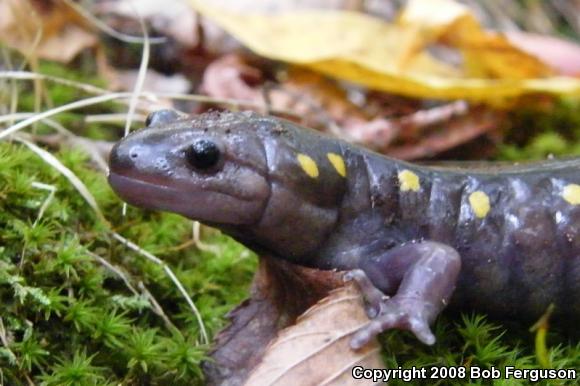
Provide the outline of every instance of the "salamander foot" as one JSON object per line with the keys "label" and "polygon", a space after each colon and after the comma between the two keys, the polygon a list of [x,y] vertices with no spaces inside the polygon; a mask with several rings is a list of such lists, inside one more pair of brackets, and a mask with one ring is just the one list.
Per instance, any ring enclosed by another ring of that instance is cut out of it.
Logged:
{"label": "salamander foot", "polygon": [[[360,259],[359,268],[345,274],[345,280],[353,280],[358,284],[367,304],[367,314],[372,320],[355,333],[351,341],[351,347],[356,350],[368,343],[377,335],[389,329],[396,328],[411,331],[423,343],[430,345],[435,342],[435,338],[429,326],[448,303],[454,289],[461,265],[461,259],[456,250],[447,245],[432,241],[424,241],[404,244],[376,256],[371,256]],[[393,293],[392,297],[384,295]]]}
{"label": "salamander foot", "polygon": [[389,329],[394,328],[411,331],[422,342],[428,345],[434,344],[436,340],[429,326],[428,313],[429,304],[419,299],[415,299],[406,297],[395,296],[391,298],[385,295],[375,287],[362,270],[354,270],[347,273],[344,278],[346,280],[354,280],[359,287],[364,297],[367,304],[367,314],[372,320],[358,331],[354,335],[350,343],[351,348],[356,350],[366,345],[379,334]]}

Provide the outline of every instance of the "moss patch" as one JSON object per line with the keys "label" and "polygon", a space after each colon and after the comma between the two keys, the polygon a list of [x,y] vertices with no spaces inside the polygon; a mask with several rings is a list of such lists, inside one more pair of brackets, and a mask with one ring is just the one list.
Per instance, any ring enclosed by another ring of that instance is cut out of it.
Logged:
{"label": "moss patch", "polygon": [[[145,259],[113,239],[69,182],[23,146],[0,142],[0,286],[0,333],[7,346],[0,345],[0,380],[9,385],[27,385],[29,380],[47,385],[158,384],[203,384],[200,363],[205,357],[207,347],[200,344],[200,328],[190,308],[161,267]],[[145,212],[129,208],[126,218],[121,215],[121,203],[110,190],[104,176],[90,167],[82,153],[64,150],[58,157],[81,178],[95,196],[113,224],[119,224],[119,232],[143,247],[155,252],[170,265],[198,307],[211,335],[224,326],[224,314],[245,297],[256,263],[255,257],[238,244],[216,233],[205,236],[204,241],[219,248],[219,253],[203,252],[193,247],[175,251],[174,246],[191,240],[191,222],[174,215]],[[153,311],[150,299],[141,288],[146,288],[160,305],[174,328]],[[136,292],[132,292],[119,275],[99,261],[97,255],[119,269]],[[35,182],[50,185],[55,189],[54,197],[47,202],[50,191],[33,187]],[[38,217],[43,204],[46,208],[41,218]]]}

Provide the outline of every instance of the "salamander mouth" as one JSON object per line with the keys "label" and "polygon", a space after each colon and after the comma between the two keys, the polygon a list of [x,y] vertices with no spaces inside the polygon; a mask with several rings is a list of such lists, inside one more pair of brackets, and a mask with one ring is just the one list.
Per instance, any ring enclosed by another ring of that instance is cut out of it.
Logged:
{"label": "salamander mouth", "polygon": [[238,197],[221,192],[206,189],[189,187],[187,191],[166,185],[159,181],[152,182],[124,175],[110,170],[108,177],[109,183],[115,192],[125,201],[130,204],[141,208],[174,212],[194,220],[205,222],[229,224],[245,224],[257,222],[263,213],[263,203]]}
{"label": "salamander mouth", "polygon": [[163,202],[170,196],[177,196],[178,190],[160,183],[155,183],[142,180],[127,176],[114,172],[110,171],[108,177],[108,182],[116,193],[124,200],[133,205],[149,209],[158,209],[160,205],[154,205],[159,201]]}

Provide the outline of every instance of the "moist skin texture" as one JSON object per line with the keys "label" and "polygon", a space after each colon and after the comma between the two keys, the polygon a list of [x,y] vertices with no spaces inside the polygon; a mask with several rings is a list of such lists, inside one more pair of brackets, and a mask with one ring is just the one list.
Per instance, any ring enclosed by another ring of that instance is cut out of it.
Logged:
{"label": "moist skin texture", "polygon": [[484,170],[428,168],[394,160],[282,120],[250,113],[212,113],[184,118],[165,110],[150,115],[147,128],[129,135],[115,146],[110,157],[110,184],[123,199],[136,206],[175,212],[221,229],[249,247],[301,265],[323,269],[349,270],[348,278],[356,280],[366,296],[372,321],[354,336],[351,345],[356,349],[387,328],[400,328],[413,331],[421,341],[431,345],[435,339],[428,326],[450,301],[455,306],[474,309],[509,318],[537,318],[553,303],[558,317],[580,320],[580,160],[548,161],[531,165]]}

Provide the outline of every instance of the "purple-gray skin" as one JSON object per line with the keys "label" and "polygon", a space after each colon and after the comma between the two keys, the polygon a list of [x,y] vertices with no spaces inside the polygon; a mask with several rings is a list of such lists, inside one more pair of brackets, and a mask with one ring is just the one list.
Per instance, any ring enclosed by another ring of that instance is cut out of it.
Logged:
{"label": "purple-gray skin", "polygon": [[184,119],[172,111],[164,110],[149,115],[146,128],[129,135],[118,143],[111,152],[109,181],[116,193],[128,203],[144,208],[171,211],[218,228],[259,253],[266,253],[296,264],[323,269],[349,270],[347,278],[356,280],[365,295],[371,322],[355,334],[351,342],[352,348],[360,348],[381,332],[391,328],[409,329],[425,344],[436,342],[429,326],[447,304],[474,309],[509,318],[537,319],[553,303],[559,317],[580,320],[580,160],[548,161],[529,166],[511,167],[488,171],[465,169],[442,169],[422,167],[388,158],[283,120],[250,113],[209,113]]}

